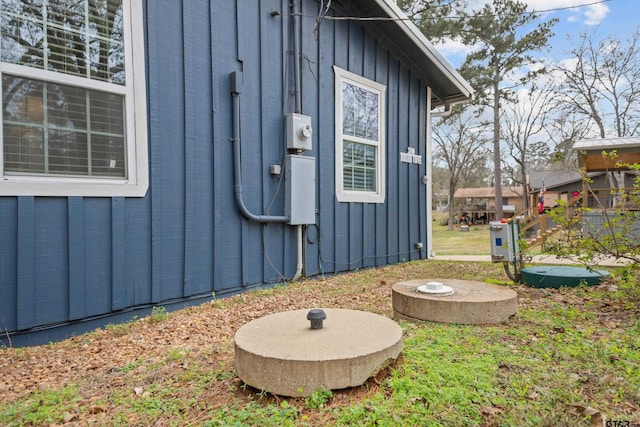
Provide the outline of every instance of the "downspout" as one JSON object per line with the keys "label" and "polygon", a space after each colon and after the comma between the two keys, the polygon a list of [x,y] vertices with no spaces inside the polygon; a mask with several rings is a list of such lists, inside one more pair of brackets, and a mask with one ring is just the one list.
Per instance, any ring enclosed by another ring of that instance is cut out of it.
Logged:
{"label": "downspout", "polygon": [[233,113],[232,126],[232,136],[231,141],[233,145],[234,183],[234,188],[235,198],[238,208],[245,218],[260,223],[267,223],[271,222],[278,223],[285,223],[289,222],[289,217],[285,216],[256,215],[250,212],[246,206],[243,199],[241,160],[241,141],[240,136],[241,132],[240,125],[240,95],[242,92],[242,72],[236,71],[230,74],[230,81],[232,100]]}
{"label": "downspout", "polygon": [[451,107],[450,105],[445,105],[445,109],[442,111],[431,113],[431,117],[438,117],[438,118],[442,117],[446,117],[450,116],[452,112]]}

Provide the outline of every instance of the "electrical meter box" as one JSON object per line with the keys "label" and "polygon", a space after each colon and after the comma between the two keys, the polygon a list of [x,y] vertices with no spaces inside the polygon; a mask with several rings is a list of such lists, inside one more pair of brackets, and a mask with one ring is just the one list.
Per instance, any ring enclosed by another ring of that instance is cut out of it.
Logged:
{"label": "electrical meter box", "polygon": [[510,222],[506,223],[495,221],[491,221],[489,225],[491,244],[491,256],[492,262],[504,262],[502,261],[512,262],[519,258],[519,247],[518,242],[519,228],[519,224],[515,222]]}
{"label": "electrical meter box", "polygon": [[286,115],[286,139],[287,149],[304,150],[312,150],[312,134],[313,132],[311,124],[311,117],[299,114],[294,113]]}
{"label": "electrical meter box", "polygon": [[285,213],[289,218],[289,225],[315,224],[316,196],[315,157],[296,155],[286,155],[285,160]]}

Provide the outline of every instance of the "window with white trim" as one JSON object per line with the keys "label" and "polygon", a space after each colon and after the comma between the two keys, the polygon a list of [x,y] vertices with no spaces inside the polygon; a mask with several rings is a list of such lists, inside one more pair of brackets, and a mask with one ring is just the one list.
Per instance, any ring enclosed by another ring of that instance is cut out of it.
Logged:
{"label": "window with white trim", "polygon": [[339,202],[358,202],[381,203],[385,202],[385,130],[384,126],[385,114],[385,100],[386,86],[334,66],[335,78],[336,122],[336,197]]}
{"label": "window with white trim", "polygon": [[0,166],[0,195],[119,196],[145,196],[148,184],[147,135],[142,4],[137,0],[39,0],[33,1],[1,0],[0,32],[0,64],[2,103]]}

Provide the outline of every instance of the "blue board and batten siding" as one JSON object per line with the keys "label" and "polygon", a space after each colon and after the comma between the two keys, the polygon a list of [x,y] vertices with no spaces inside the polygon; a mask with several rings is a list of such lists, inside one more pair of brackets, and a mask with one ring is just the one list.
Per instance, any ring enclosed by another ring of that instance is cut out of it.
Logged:
{"label": "blue board and batten siding", "polygon": [[[0,197],[0,328],[10,333],[14,346],[51,340],[111,322],[122,321],[159,303],[181,306],[215,296],[234,294],[258,285],[273,283],[296,273],[296,227],[274,223],[262,225],[244,219],[236,208],[233,189],[232,116],[229,74],[241,70],[244,77],[241,110],[244,201],[254,214],[284,215],[284,183],[268,172],[271,165],[284,163],[284,115],[293,111],[293,61],[288,0],[176,1],[145,1],[150,188],[144,198],[32,197]],[[301,49],[303,57],[301,81],[302,113],[313,117],[313,150],[304,153],[316,159],[317,224],[307,227],[305,271],[308,275],[339,272],[421,258],[426,254],[414,248],[416,242],[426,243],[425,158],[427,86],[356,21],[323,20],[317,28],[318,1],[302,1]],[[334,65],[386,85],[386,203],[338,203],[335,196],[335,134]],[[410,146],[423,157],[423,165],[401,163],[398,156]]]}

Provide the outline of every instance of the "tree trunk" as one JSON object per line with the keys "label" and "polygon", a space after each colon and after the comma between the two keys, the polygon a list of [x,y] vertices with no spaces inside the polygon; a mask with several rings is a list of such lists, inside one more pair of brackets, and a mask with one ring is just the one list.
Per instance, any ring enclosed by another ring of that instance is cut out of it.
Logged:
{"label": "tree trunk", "polygon": [[493,90],[494,88],[493,101],[493,114],[494,126],[493,141],[494,177],[495,212],[495,220],[499,221],[503,217],[502,198],[502,180],[501,167],[500,144],[500,124],[499,117],[500,99],[499,84],[500,80],[498,59],[495,55],[492,62],[495,71],[494,75]]}
{"label": "tree trunk", "polygon": [[454,182],[450,180],[449,184],[448,209],[449,216],[448,225],[448,230],[453,230],[454,219],[455,213],[454,199],[453,197],[455,189],[455,184]]}
{"label": "tree trunk", "polygon": [[527,211],[529,207],[528,192],[527,174],[524,166],[524,162],[523,160],[522,171],[522,176],[521,174],[523,193],[523,209]]}

